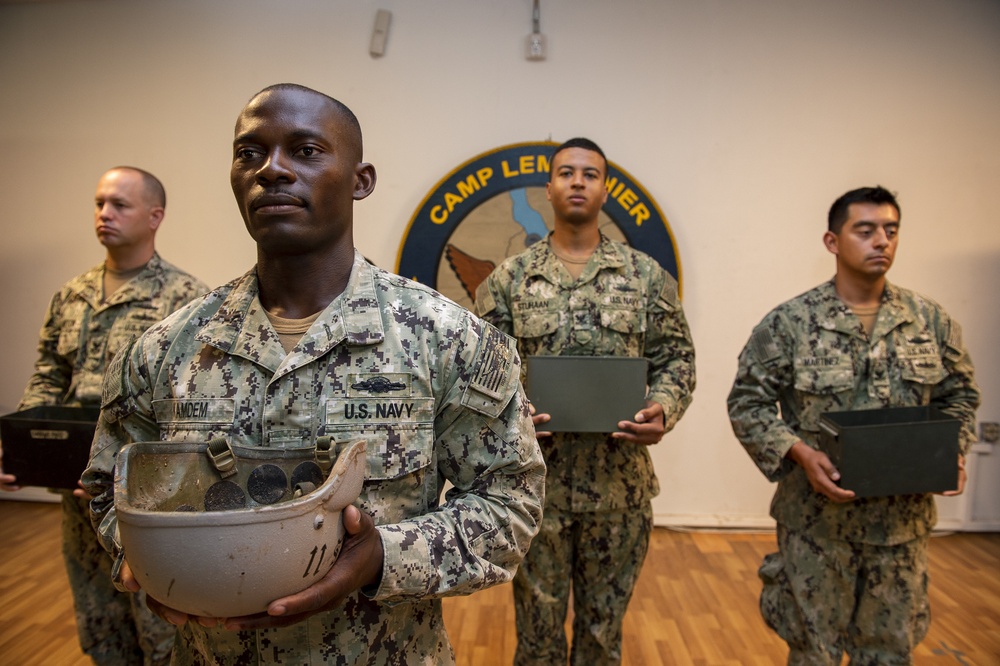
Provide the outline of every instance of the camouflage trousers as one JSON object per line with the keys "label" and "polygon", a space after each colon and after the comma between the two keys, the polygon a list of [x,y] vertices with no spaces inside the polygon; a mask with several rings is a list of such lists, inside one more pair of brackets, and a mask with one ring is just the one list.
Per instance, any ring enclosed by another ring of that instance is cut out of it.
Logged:
{"label": "camouflage trousers", "polygon": [[779,552],[767,555],[758,573],[763,583],[760,606],[764,621],[789,644],[788,665],[839,665],[846,650],[852,665],[912,665],[911,651],[926,635],[931,620],[927,595],[927,536],[898,545],[884,546],[816,538],[806,533],[790,530],[779,524],[777,536]]}
{"label": "camouflage trousers", "polygon": [[81,649],[99,666],[159,666],[169,664],[175,628],[156,616],[146,606],[144,593],[128,594],[117,591],[111,581],[111,557],[100,544],[90,521],[88,502],[77,498],[67,491],[62,491],[62,517],[63,555],[73,596],[76,622]]}
{"label": "camouflage trousers", "polygon": [[567,664],[567,640],[564,628],[571,591],[573,600],[572,648],[569,655],[570,664],[585,666],[621,663],[622,621],[647,552],[653,524],[651,505],[647,502],[643,507],[629,510],[583,513],[564,512],[545,508],[540,528],[516,574],[513,585],[518,642],[514,661],[515,665],[536,664]]}

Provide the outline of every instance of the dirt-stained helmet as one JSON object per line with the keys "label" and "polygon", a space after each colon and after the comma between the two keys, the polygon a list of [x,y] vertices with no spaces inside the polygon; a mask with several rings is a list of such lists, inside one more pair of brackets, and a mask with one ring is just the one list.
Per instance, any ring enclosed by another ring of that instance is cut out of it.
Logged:
{"label": "dirt-stained helmet", "polygon": [[131,572],[148,595],[169,607],[196,616],[227,618],[263,612],[273,600],[301,591],[325,576],[337,558],[345,536],[341,511],[359,496],[366,471],[365,445],[362,440],[345,447],[331,468],[327,441],[327,464],[323,464],[323,449],[239,449],[217,439],[211,443],[147,442],[131,444],[122,449],[117,460],[114,504],[118,521],[118,537]]}

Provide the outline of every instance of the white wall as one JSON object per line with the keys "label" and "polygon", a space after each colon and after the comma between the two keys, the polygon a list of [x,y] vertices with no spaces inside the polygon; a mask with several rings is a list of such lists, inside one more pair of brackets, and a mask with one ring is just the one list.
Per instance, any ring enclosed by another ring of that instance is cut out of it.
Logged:
{"label": "white wall", "polygon": [[[170,200],[158,244],[163,256],[217,285],[250,268],[255,256],[227,185],[232,127],[240,108],[253,93],[272,82],[296,81],[339,97],[357,112],[366,134],[366,158],[379,168],[377,192],[356,208],[356,244],[376,263],[391,268],[409,217],[440,177],[484,150],[515,142],[589,135],[648,189],[670,220],[682,259],[685,305],[697,346],[699,382],[693,405],[681,424],[654,452],[663,492],[654,504],[659,523],[764,525],[771,490],[731,434],[724,406],[738,354],[752,327],[771,307],[831,276],[834,263],[820,243],[829,203],[848,188],[879,183],[899,192],[904,217],[901,246],[891,279],[937,298],[963,324],[985,396],[980,418],[1000,421],[998,335],[1000,327],[1000,228],[996,223],[1000,159],[1000,5],[993,0],[842,0],[831,2],[712,0],[542,0],[541,28],[548,38],[549,56],[543,63],[524,60],[524,41],[531,28],[531,1],[403,0],[192,0],[96,1],[0,5],[0,196],[3,201],[0,308],[5,313],[0,352],[0,409],[12,410],[30,373],[38,328],[49,296],[62,282],[103,258],[92,232],[90,203],[99,174],[116,163],[138,164],[162,177]],[[386,55],[376,60],[367,53],[375,12],[381,7],[393,13]],[[960,523],[969,501],[944,505],[944,523]]]}

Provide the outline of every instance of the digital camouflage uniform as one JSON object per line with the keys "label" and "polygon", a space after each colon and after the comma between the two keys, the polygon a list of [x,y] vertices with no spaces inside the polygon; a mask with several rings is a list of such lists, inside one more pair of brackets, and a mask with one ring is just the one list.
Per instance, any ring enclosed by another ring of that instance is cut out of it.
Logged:
{"label": "digital camouflage uniform", "polygon": [[[17,408],[21,410],[46,405],[99,406],[104,371],[119,348],[170,313],[208,290],[208,286],[154,255],[140,273],[102,302],[104,266],[100,265],[66,283],[52,299],[41,333],[34,373]],[[88,502],[74,497],[70,491],[61,491],[63,512],[63,554],[73,594],[77,626],[82,650],[100,664],[115,666],[143,663],[167,663],[174,629],[154,615],[145,607],[144,596],[118,593],[110,583],[111,560],[96,538],[90,522]]]}
{"label": "digital camouflage uniform", "polygon": [[[202,441],[224,436],[233,446],[277,448],[309,447],[320,437],[333,437],[337,455],[349,442],[367,440],[367,475],[357,506],[374,517],[384,548],[383,575],[378,589],[352,593],[342,606],[286,628],[235,632],[188,623],[178,631],[175,664],[446,664],[455,661],[443,623],[440,597],[470,593],[511,579],[540,521],[545,470],[519,380],[519,360],[512,340],[431,289],[371,266],[357,252],[348,286],[318,317],[291,353],[286,355],[258,297],[258,281],[254,270],[187,307],[147,333],[126,353],[117,382],[109,372],[102,416],[85,482],[92,493],[103,493],[93,504],[106,548],[115,549],[112,473],[116,453],[131,440]],[[446,480],[452,484],[442,504],[440,499]]]}
{"label": "digital camouflage uniform", "polygon": [[[612,439],[608,433],[556,433],[540,442],[547,467],[545,509],[541,529],[514,582],[518,638],[517,663],[566,663],[567,645],[564,628],[571,581],[574,603],[572,663],[592,666],[621,660],[621,623],[644,559],[652,527],[651,499],[660,491],[648,447]],[[476,311],[483,318],[516,338],[520,355],[554,355],[647,357],[650,361],[647,398],[662,405],[667,432],[672,429],[689,405],[695,384],[694,349],[679,299],[676,281],[649,256],[602,235],[600,243],[578,280],[573,278],[551,250],[547,239],[536,243],[524,252],[506,260],[477,288]]]}
{"label": "digital camouflage uniform", "polygon": [[812,490],[804,470],[785,456],[796,440],[818,449],[820,416],[823,412],[927,405],[932,404],[961,421],[960,449],[964,455],[973,439],[974,415],[980,399],[971,361],[963,345],[960,328],[938,304],[911,291],[887,284],[871,335],[866,334],[860,321],[838,297],[832,280],[775,308],[755,329],[740,356],[738,372],[727,403],[734,432],[763,473],[778,485],[770,510],[778,525],[779,552],[767,556],[759,573],[764,583],[761,601],[763,618],[790,646],[789,664],[839,664],[845,649],[856,664],[909,664],[912,649],[924,636],[930,621],[927,597],[927,539],[937,517],[932,494],[863,498],[839,504]]}

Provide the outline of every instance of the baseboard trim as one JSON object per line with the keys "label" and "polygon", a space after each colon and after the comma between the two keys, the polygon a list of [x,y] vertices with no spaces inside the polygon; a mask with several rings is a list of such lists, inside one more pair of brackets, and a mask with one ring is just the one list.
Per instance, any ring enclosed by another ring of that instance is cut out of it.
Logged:
{"label": "baseboard trim", "polygon": [[713,529],[736,530],[759,530],[774,531],[776,522],[768,516],[741,516],[690,514],[654,514],[654,526],[683,529]]}
{"label": "baseboard trim", "polygon": [[[776,522],[771,517],[751,516],[736,516],[692,514],[654,514],[654,526],[681,530],[774,531]],[[1000,521],[978,521],[968,522],[947,519],[938,521],[934,529],[937,532],[1000,532]]]}
{"label": "baseboard trim", "polygon": [[30,487],[26,487],[17,491],[7,492],[0,492],[0,500],[42,502],[57,503],[61,502],[61,496],[55,493],[49,492],[46,488]]}

